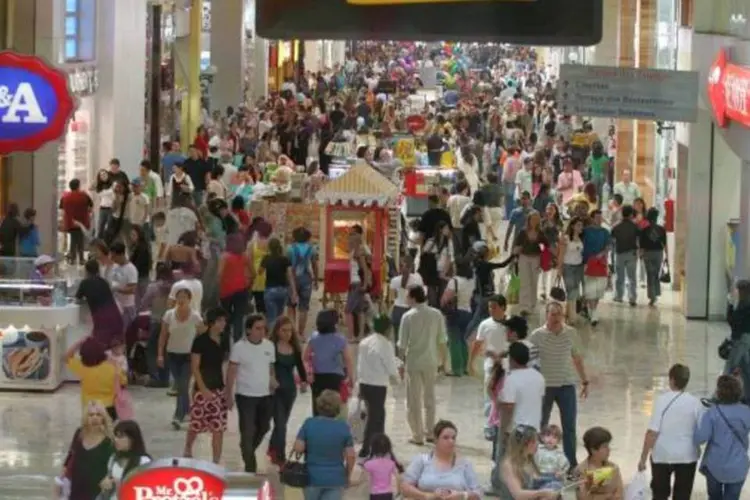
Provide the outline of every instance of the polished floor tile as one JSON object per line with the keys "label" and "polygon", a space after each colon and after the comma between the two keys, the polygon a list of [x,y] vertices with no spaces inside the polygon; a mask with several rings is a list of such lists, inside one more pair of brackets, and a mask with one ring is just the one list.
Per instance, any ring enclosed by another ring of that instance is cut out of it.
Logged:
{"label": "polished floor tile", "polygon": [[[601,306],[601,322],[597,328],[583,327],[581,333],[585,346],[586,361],[592,384],[589,400],[580,402],[578,424],[579,436],[590,426],[601,425],[610,429],[614,436],[612,459],[621,466],[626,481],[635,471],[643,436],[655,395],[667,385],[667,372],[671,364],[679,361],[688,364],[693,372],[689,390],[700,395],[709,394],[722,365],[716,355],[716,348],[728,331],[724,323],[686,321],[670,301],[675,300],[666,293],[664,304],[655,309],[608,303]],[[0,499],[49,499],[52,479],[58,472],[70,439],[80,420],[78,389],[75,385],[67,385],[54,394],[0,393]],[[440,381],[437,390],[439,417],[454,420],[459,429],[460,452],[471,459],[483,481],[488,480],[490,444],[483,439],[482,392],[480,383],[472,378],[447,378]],[[136,415],[146,435],[150,454],[159,457],[179,455],[183,448],[184,433],[171,430],[169,424],[174,402],[163,390],[134,388]],[[421,450],[408,444],[404,387],[397,387],[389,391],[387,431],[394,442],[396,454],[404,462]],[[241,469],[236,416],[232,415],[225,441],[224,463],[231,470]],[[290,432],[294,432],[310,412],[310,396],[302,394],[296,403],[290,425]],[[201,438],[195,451],[197,457],[210,457],[208,438]],[[705,498],[704,480],[698,475],[694,498]],[[361,487],[349,493],[348,498],[366,498],[365,491]],[[583,458],[584,450],[579,446],[579,457]],[[750,489],[746,488],[745,497],[750,498]]]}

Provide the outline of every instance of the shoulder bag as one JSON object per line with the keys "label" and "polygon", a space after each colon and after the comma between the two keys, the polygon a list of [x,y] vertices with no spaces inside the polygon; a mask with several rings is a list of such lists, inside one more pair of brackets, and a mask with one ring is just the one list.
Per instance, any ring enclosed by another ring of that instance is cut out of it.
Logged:
{"label": "shoulder bag", "polygon": [[310,476],[307,464],[301,460],[303,455],[293,451],[289,454],[289,458],[285,463],[281,469],[280,474],[280,479],[281,483],[287,486],[295,488],[304,488],[310,485]]}
{"label": "shoulder bag", "polygon": [[[746,443],[739,432],[733,427],[717,403],[711,408],[715,408],[718,413],[724,422],[730,430],[736,439],[743,448],[747,449]],[[705,459],[714,439],[710,438],[704,451],[700,466],[698,470],[706,476],[709,472],[705,463]]]}
{"label": "shoulder bag", "polygon": [[567,299],[567,296],[564,284],[564,281],[562,276],[558,274],[553,285],[550,290],[550,297],[555,301],[564,303]]}

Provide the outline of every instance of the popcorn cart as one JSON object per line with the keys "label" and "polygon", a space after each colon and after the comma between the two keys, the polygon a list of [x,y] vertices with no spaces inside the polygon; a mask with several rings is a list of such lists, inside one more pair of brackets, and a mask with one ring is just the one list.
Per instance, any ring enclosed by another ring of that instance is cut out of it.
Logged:
{"label": "popcorn cart", "polygon": [[382,296],[383,284],[387,276],[386,255],[397,253],[398,237],[398,209],[396,203],[399,196],[399,188],[384,176],[366,163],[359,163],[342,175],[323,186],[316,196],[317,200],[326,205],[321,224],[321,256],[324,268],[324,285],[322,301],[323,308],[328,307],[329,301],[333,301],[337,310],[341,307],[350,283],[350,261],[349,234],[353,226],[358,225],[362,227],[364,232],[364,240],[372,254],[373,275],[381,278],[373,281],[372,299]]}

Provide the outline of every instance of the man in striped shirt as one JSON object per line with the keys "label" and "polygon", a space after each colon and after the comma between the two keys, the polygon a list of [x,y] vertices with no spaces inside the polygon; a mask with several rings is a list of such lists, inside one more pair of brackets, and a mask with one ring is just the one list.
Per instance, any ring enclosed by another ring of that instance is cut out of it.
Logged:
{"label": "man in striped shirt", "polygon": [[529,340],[538,350],[541,372],[546,382],[546,387],[542,410],[542,427],[544,428],[549,422],[553,404],[556,403],[559,409],[563,436],[563,448],[572,468],[577,465],[576,452],[576,442],[577,398],[576,384],[580,379],[581,389],[580,397],[585,399],[588,394],[588,381],[581,352],[580,341],[577,331],[564,323],[563,305],[552,301],[546,307],[546,323],[531,334]]}

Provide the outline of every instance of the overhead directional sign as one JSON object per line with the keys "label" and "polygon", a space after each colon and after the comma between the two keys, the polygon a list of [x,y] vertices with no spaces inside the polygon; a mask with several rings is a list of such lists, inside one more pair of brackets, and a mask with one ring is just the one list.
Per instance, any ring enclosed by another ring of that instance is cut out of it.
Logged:
{"label": "overhead directional sign", "polygon": [[580,65],[561,65],[558,87],[558,108],[564,115],[578,115],[661,121],[696,122],[699,90],[699,72]]}

